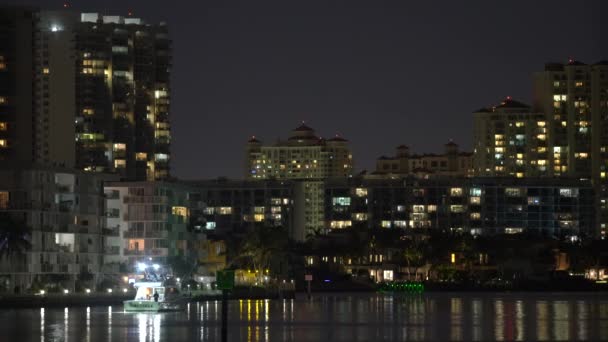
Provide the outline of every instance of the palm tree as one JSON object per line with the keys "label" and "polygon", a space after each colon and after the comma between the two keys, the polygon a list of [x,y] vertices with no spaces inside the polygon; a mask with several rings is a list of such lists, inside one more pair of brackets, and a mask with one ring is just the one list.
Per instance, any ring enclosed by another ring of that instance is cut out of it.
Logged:
{"label": "palm tree", "polygon": [[14,256],[21,256],[28,250],[31,248],[31,244],[30,240],[31,234],[31,230],[24,222],[15,220],[5,213],[0,215],[0,258],[4,257],[8,258]]}

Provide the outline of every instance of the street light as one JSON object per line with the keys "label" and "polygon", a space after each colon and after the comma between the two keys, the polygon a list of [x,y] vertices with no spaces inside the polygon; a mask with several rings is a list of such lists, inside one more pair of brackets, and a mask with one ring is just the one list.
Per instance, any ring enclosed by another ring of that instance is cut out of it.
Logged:
{"label": "street light", "polygon": [[68,289],[64,289],[63,292],[64,294],[68,294],[69,292],[69,290]]}

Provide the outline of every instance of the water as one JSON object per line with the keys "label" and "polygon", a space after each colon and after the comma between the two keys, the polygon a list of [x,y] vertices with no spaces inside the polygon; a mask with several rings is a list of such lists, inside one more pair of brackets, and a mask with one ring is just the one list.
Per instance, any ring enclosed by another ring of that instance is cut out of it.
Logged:
{"label": "water", "polygon": [[[390,341],[394,340],[479,341],[495,340],[586,341],[608,340],[608,295],[588,294],[565,294],[427,293],[420,295],[407,295],[393,296],[377,294],[316,294],[311,302],[300,296],[297,300],[237,300],[229,302],[229,341]],[[220,341],[221,317],[221,301],[190,303],[186,311],[160,314],[128,314],[123,312],[122,306],[78,308],[0,309],[0,341],[36,342],[69,341],[79,342],[84,341]]]}

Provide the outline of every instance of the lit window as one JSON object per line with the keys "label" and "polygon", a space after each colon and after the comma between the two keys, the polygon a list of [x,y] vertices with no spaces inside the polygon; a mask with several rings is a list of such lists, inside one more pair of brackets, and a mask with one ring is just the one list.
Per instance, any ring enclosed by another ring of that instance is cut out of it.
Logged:
{"label": "lit window", "polygon": [[481,188],[472,188],[469,190],[469,194],[472,196],[481,196],[482,192]]}
{"label": "lit window", "polygon": [[359,197],[363,197],[367,196],[368,192],[366,188],[356,188],[355,191],[356,196]]}
{"label": "lit window", "polygon": [[0,122],[0,131],[6,131],[8,126],[6,122]]}
{"label": "lit window", "polygon": [[366,214],[368,213],[353,213],[352,216],[353,220],[358,221],[363,221],[367,220],[368,215]]}
{"label": "lit window", "polygon": [[126,150],[126,144],[122,143],[117,143],[113,144],[113,150],[116,151],[122,151]]}
{"label": "lit window", "polygon": [[513,197],[517,197],[522,196],[523,192],[523,190],[519,188],[505,188],[505,195],[508,196]]}
{"label": "lit window", "polygon": [[9,205],[9,192],[7,191],[0,191],[0,209],[8,209]]}
{"label": "lit window", "polygon": [[206,224],[205,229],[209,230],[217,228],[216,227],[216,222],[206,222]]}
{"label": "lit window", "polygon": [[334,197],[332,200],[332,204],[335,206],[349,206],[351,203],[351,198],[349,197]]}
{"label": "lit window", "polygon": [[561,198],[562,197],[578,197],[578,189],[567,188],[563,188],[559,190]]}
{"label": "lit window", "polygon": [[481,202],[481,198],[477,196],[473,197],[470,197],[470,203],[473,204],[480,204]]}
{"label": "lit window", "polygon": [[8,145],[8,143],[6,139],[0,139],[0,148],[6,148]]}
{"label": "lit window", "polygon": [[91,108],[84,108],[82,111],[84,115],[92,115],[94,114],[94,110]]}
{"label": "lit window", "polygon": [[523,232],[523,228],[505,228],[505,234],[516,234],[521,233]]}
{"label": "lit window", "polygon": [[461,205],[450,205],[450,212],[455,213],[463,213],[465,210],[465,206]]}
{"label": "lit window", "polygon": [[140,152],[136,153],[136,160],[139,161],[143,161],[147,160],[147,153],[143,152]]}
{"label": "lit window", "polygon": [[114,162],[114,167],[117,168],[125,168],[126,166],[126,160],[122,159],[115,159]]}
{"label": "lit window", "polygon": [[218,209],[218,213],[221,215],[228,215],[232,214],[232,207],[219,207]]}
{"label": "lit window", "polygon": [[0,96],[0,104],[6,104],[8,102],[6,97],[2,96]]}
{"label": "lit window", "polygon": [[470,214],[470,219],[475,220],[479,220],[481,217],[480,213],[476,212],[474,212]]}
{"label": "lit window", "polygon": [[384,228],[391,228],[391,221],[386,220],[382,220],[384,221],[381,221],[381,227]]}
{"label": "lit window", "polygon": [[459,197],[463,195],[463,189],[461,188],[451,188],[450,191],[450,196],[455,197]]}
{"label": "lit window", "polygon": [[43,73],[45,74],[49,74],[50,73],[50,69],[48,67],[44,67],[43,69]]}
{"label": "lit window", "polygon": [[172,206],[172,214],[178,216],[187,217],[188,215],[188,209],[185,207],[178,206],[174,206],[173,208]]}

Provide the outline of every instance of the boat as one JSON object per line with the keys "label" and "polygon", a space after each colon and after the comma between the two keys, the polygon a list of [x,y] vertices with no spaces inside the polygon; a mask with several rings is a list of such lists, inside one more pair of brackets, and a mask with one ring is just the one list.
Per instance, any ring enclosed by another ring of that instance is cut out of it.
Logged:
{"label": "boat", "polygon": [[[176,311],[182,310],[183,308],[182,304],[184,299],[180,294],[178,288],[174,285],[163,284],[163,282],[136,282],[133,284],[137,291],[134,300],[128,300],[123,302],[125,312],[153,312]],[[158,294],[158,298],[155,300],[155,294]]]}

